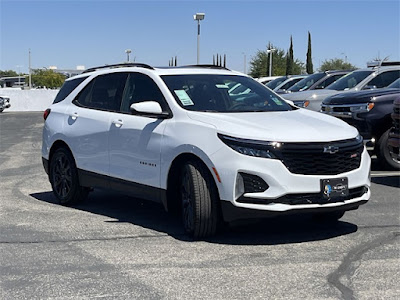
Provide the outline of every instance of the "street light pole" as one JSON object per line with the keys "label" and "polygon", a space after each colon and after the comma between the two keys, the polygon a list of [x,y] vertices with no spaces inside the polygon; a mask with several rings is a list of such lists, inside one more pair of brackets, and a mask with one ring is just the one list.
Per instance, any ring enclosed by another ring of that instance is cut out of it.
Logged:
{"label": "street light pole", "polygon": [[244,74],[247,74],[246,66],[247,64],[246,55],[243,51],[242,53],[244,56],[244,62],[243,60],[244,66]]}
{"label": "street light pole", "polygon": [[31,72],[31,51],[29,47],[29,89],[33,88],[32,87]]}
{"label": "street light pole", "polygon": [[197,21],[198,28],[197,33],[197,64],[199,64],[200,58],[200,21],[204,19],[205,15],[204,13],[197,13],[193,16],[195,21]]}
{"label": "street light pole", "polygon": [[276,52],[276,49],[267,49],[267,53],[270,53],[270,57],[269,70],[269,75],[271,78],[272,74],[272,54],[275,50]]}
{"label": "street light pole", "polygon": [[130,60],[130,53],[132,52],[131,49],[126,49],[128,50],[125,50],[126,55],[127,53],[127,61],[129,64]]}

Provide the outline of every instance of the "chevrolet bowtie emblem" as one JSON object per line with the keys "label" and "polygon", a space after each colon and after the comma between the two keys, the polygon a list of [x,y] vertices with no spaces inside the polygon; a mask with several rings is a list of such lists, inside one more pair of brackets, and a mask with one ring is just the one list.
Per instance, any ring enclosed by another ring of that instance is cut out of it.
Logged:
{"label": "chevrolet bowtie emblem", "polygon": [[329,145],[331,146],[328,146],[324,147],[323,153],[335,154],[336,153],[339,151],[339,147],[333,146]]}

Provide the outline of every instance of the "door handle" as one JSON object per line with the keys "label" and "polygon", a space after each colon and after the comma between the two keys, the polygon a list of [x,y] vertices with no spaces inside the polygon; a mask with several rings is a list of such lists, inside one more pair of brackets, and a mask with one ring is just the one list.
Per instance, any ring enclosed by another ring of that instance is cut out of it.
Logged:
{"label": "door handle", "polygon": [[70,118],[71,116],[72,120],[76,120],[78,118],[78,114],[79,113],[75,112],[71,114],[70,113]]}
{"label": "door handle", "polygon": [[115,126],[115,127],[119,128],[123,125],[123,121],[120,119],[116,120],[113,120],[112,122]]}

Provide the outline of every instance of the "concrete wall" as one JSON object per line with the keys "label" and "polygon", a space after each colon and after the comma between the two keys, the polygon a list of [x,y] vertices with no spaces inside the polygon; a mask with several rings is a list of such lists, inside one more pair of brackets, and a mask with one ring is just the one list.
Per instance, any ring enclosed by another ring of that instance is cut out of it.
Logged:
{"label": "concrete wall", "polygon": [[11,111],[43,111],[47,109],[51,104],[54,100],[59,90],[36,89],[28,90],[22,90],[18,88],[0,88],[0,95],[2,95],[10,97],[10,101],[11,107],[4,112]]}

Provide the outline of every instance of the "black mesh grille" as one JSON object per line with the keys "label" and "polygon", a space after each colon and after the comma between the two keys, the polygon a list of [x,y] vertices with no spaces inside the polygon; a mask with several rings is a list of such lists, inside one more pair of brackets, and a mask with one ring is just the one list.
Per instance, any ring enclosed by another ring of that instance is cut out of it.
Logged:
{"label": "black mesh grille", "polygon": [[361,155],[364,148],[362,141],[358,141],[354,140],[339,141],[330,143],[294,143],[284,144],[281,150],[277,152],[278,156],[291,173],[309,175],[335,175],[351,171],[360,167]]}
{"label": "black mesh grille", "polygon": [[243,179],[244,185],[245,193],[252,193],[263,192],[269,188],[268,184],[261,178],[255,175],[248,174],[244,173],[240,173]]}

